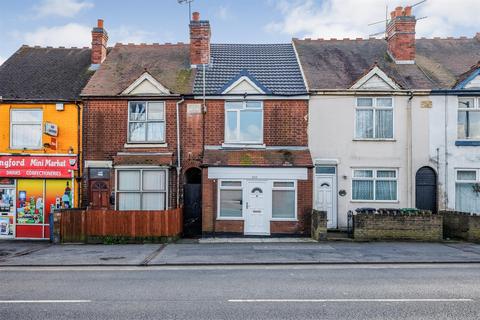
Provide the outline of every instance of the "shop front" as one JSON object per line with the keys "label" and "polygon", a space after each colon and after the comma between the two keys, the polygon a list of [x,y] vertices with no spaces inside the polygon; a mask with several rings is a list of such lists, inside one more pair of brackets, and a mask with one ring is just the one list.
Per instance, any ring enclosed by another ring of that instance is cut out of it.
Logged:
{"label": "shop front", "polygon": [[48,239],[50,234],[49,217],[54,209],[75,207],[75,200],[76,186],[73,172],[78,169],[77,155],[59,156],[10,155],[0,156],[0,239],[10,238],[23,239]]}

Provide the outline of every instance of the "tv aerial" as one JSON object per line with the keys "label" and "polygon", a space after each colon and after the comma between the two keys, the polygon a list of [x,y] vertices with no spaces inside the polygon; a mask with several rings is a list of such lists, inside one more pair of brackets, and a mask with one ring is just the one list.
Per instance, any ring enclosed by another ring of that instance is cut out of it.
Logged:
{"label": "tv aerial", "polygon": [[189,12],[189,22],[191,18],[191,3],[195,0],[177,0],[178,3],[183,5],[184,4],[188,4]]}

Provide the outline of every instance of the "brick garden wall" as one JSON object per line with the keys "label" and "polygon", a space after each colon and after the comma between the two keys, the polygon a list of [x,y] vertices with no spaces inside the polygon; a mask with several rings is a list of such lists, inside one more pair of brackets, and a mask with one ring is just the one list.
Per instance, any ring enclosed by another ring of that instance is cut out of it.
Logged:
{"label": "brick garden wall", "polygon": [[453,211],[443,211],[439,213],[443,216],[443,225],[444,237],[447,238],[458,239],[475,242],[480,242],[480,215],[474,215],[470,213],[466,213]]}

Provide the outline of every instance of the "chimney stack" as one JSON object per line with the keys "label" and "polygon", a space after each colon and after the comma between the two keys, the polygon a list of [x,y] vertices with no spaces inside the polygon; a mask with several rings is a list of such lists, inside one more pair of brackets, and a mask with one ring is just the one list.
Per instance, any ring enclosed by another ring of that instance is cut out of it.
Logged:
{"label": "chimney stack", "polygon": [[210,64],[210,44],[211,32],[210,25],[208,20],[200,20],[200,14],[197,12],[192,12],[192,19],[189,26],[190,28],[190,59],[191,65],[195,65]]}
{"label": "chimney stack", "polygon": [[387,51],[397,64],[415,64],[415,32],[416,20],[412,13],[412,6],[408,6],[404,8],[400,7],[396,7],[394,11],[391,12],[391,19],[387,27]]}
{"label": "chimney stack", "polygon": [[92,29],[92,42],[91,61],[92,65],[96,65],[97,66],[101,64],[105,60],[107,53],[107,47],[108,35],[104,27],[104,22],[102,19],[98,19],[97,26]]}

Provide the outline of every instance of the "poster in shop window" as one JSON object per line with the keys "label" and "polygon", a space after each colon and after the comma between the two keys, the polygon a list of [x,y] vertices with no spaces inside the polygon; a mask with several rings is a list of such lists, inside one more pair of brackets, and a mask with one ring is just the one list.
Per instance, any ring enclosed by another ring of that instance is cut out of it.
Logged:
{"label": "poster in shop window", "polygon": [[36,179],[19,179],[17,183],[17,224],[42,224],[44,220],[43,217],[44,203],[43,194],[44,180]]}

